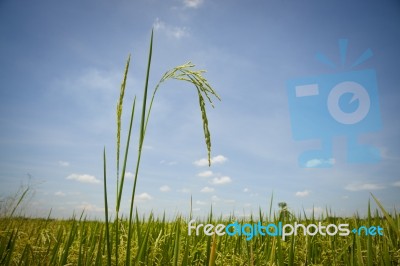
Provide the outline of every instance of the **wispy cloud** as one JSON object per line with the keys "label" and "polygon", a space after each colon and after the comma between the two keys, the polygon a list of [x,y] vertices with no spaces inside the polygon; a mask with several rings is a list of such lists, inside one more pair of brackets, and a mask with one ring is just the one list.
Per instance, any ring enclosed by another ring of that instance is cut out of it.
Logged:
{"label": "wispy cloud", "polygon": [[136,196],[135,198],[139,201],[148,201],[152,199],[153,199],[153,197],[147,193],[145,192],[143,193],[142,193]]}
{"label": "wispy cloud", "polygon": [[175,165],[178,163],[175,161],[168,161],[162,160],[161,159],[160,164],[164,165],[173,166],[171,165]]}
{"label": "wispy cloud", "polygon": [[143,149],[150,150],[154,150],[154,147],[149,145],[143,145]]}
{"label": "wispy cloud", "polygon": [[310,193],[310,191],[309,190],[305,190],[303,191],[299,191],[295,193],[295,196],[300,197],[305,197],[309,195]]}
{"label": "wispy cloud", "polygon": [[206,186],[207,187],[202,188],[200,191],[200,192],[205,193],[209,193],[214,192],[214,188]]}
{"label": "wispy cloud", "polygon": [[312,168],[327,164],[328,165],[333,165],[335,164],[335,160],[334,158],[330,158],[329,160],[320,159],[316,158],[317,159],[313,159],[308,161],[307,160],[306,167],[311,168]]}
{"label": "wispy cloud", "polygon": [[76,207],[79,209],[81,209],[86,211],[99,212],[104,212],[104,208],[100,207],[97,207],[96,205],[86,202],[84,202]]}
{"label": "wispy cloud", "polygon": [[66,161],[59,161],[58,164],[63,167],[67,167],[70,166],[70,163]]}
{"label": "wispy cloud", "polygon": [[134,174],[131,172],[125,172],[125,178],[130,179],[134,180],[132,179],[134,179]]}
{"label": "wispy cloud", "polygon": [[199,173],[198,176],[201,177],[211,177],[213,174],[213,172],[209,170],[208,171],[204,171]]}
{"label": "wispy cloud", "polygon": [[162,186],[160,187],[160,191],[165,192],[167,192],[171,190],[169,186],[167,185]]}
{"label": "wispy cloud", "polygon": [[227,184],[232,182],[231,178],[228,176],[224,176],[220,177],[216,177],[211,180],[211,183],[216,185],[220,185]]}
{"label": "wispy cloud", "polygon": [[214,195],[211,197],[211,200],[214,202],[222,200],[218,197],[219,196]]}
{"label": "wispy cloud", "polygon": [[345,189],[351,191],[371,190],[376,190],[385,188],[384,186],[379,184],[365,183],[353,183],[345,186]]}
{"label": "wispy cloud", "polygon": [[[211,163],[214,164],[220,164],[224,163],[228,160],[225,156],[221,155],[217,155],[217,156],[211,158]],[[198,166],[208,166],[208,159],[206,158],[202,158],[202,159],[195,161],[194,164]]]}
{"label": "wispy cloud", "polygon": [[244,192],[246,193],[250,191],[248,188],[244,188],[243,191]]}
{"label": "wispy cloud", "polygon": [[169,25],[157,18],[153,24],[153,27],[155,31],[157,31],[164,32],[168,37],[172,37],[178,39],[180,39],[189,35],[188,30],[184,27],[177,27]]}
{"label": "wispy cloud", "polygon": [[314,208],[309,208],[305,210],[305,211],[309,213],[313,213],[317,215],[322,213],[324,210],[322,207],[312,207]]}
{"label": "wispy cloud", "polygon": [[400,187],[400,181],[396,181],[398,182],[394,182],[392,185],[396,187]]}
{"label": "wispy cloud", "polygon": [[191,192],[191,190],[187,188],[181,188],[183,189],[179,189],[178,192],[185,193],[186,194]]}
{"label": "wispy cloud", "polygon": [[101,183],[100,180],[99,180],[94,176],[86,174],[72,174],[68,176],[65,178],[69,180],[74,180],[83,183],[97,184]]}
{"label": "wispy cloud", "polygon": [[198,200],[195,202],[197,205],[206,205],[206,202]]}
{"label": "wispy cloud", "polygon": [[55,80],[54,86],[59,87],[64,90],[69,91],[78,92],[81,94],[85,91],[93,92],[94,91],[98,92],[100,89],[102,93],[107,92],[112,92],[112,91],[118,83],[120,78],[120,72],[110,72],[104,71],[94,68],[84,70],[81,75],[72,79],[59,80]]}
{"label": "wispy cloud", "polygon": [[65,193],[61,191],[58,191],[53,194],[56,196],[63,197],[67,195]]}
{"label": "wispy cloud", "polygon": [[185,7],[192,8],[197,8],[201,6],[203,2],[203,0],[184,0],[183,2]]}

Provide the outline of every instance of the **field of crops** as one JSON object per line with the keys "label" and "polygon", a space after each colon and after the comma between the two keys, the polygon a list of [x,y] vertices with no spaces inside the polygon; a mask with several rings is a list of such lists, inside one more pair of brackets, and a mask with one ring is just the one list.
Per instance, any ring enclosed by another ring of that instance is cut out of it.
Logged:
{"label": "field of crops", "polygon": [[[258,235],[247,241],[245,235],[239,236],[207,236],[201,230],[199,235],[188,234],[188,226],[189,218],[177,217],[171,221],[151,216],[141,218],[135,215],[130,256],[126,262],[126,246],[128,235],[128,222],[120,220],[118,234],[115,230],[115,223],[110,223],[110,254],[108,250],[106,236],[106,223],[99,221],[87,221],[83,216],[66,220],[18,218],[3,217],[0,221],[0,265],[137,265],[400,265],[400,240],[399,236],[400,218],[398,214],[389,215],[385,218],[376,211],[368,217],[361,218],[356,215],[351,218],[320,217],[316,219],[309,217],[296,217],[292,215],[282,217],[282,213],[273,214],[269,217],[260,211],[259,214],[245,220],[216,218],[211,215],[202,221],[198,218],[195,223],[227,224],[236,221],[243,223],[272,222],[277,223],[282,219],[287,223],[301,222],[306,225],[312,223],[333,224],[348,223],[352,227],[378,225],[382,227],[384,235],[369,236],[353,234],[346,236],[333,236],[325,235],[305,236],[301,234],[288,237],[283,241],[281,237],[263,236]],[[112,256],[109,264],[108,254]]]}

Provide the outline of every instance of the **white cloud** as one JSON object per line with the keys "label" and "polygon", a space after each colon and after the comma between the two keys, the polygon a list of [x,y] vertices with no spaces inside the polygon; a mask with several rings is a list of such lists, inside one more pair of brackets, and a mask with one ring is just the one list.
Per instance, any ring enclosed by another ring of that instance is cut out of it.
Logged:
{"label": "white cloud", "polygon": [[131,172],[125,172],[125,178],[130,179],[134,180],[132,179],[134,179],[134,174]]}
{"label": "white cloud", "polygon": [[221,185],[230,183],[232,181],[230,177],[228,176],[224,176],[220,177],[216,177],[212,179],[211,183],[217,185]]}
{"label": "white cloud", "polygon": [[199,173],[198,176],[201,177],[209,177],[213,175],[213,172],[208,170],[209,171],[204,171]]}
{"label": "white cloud", "polygon": [[309,195],[310,193],[310,191],[309,190],[305,190],[303,191],[299,191],[295,193],[295,196],[301,197],[305,197]]}
{"label": "white cloud", "polygon": [[308,161],[307,160],[306,167],[311,168],[317,167],[324,164],[333,165],[335,164],[335,160],[334,158],[330,158],[329,160],[320,159],[316,158],[317,159],[313,159]]}
{"label": "white cloud", "polygon": [[170,32],[169,30],[169,35],[170,35],[178,39],[179,39],[188,35],[187,30],[184,28],[174,27]]}
{"label": "white cloud", "polygon": [[[227,161],[228,159],[222,155],[217,155],[219,156],[212,157],[211,160],[211,164],[221,164]],[[209,164],[208,159],[206,158],[202,158],[202,159],[195,161],[194,164],[198,166],[208,166]]]}
{"label": "white cloud", "polygon": [[379,184],[365,183],[364,184],[358,183],[353,183],[345,186],[345,189],[351,191],[371,190],[376,190],[385,188],[384,187],[384,186]]}
{"label": "white cloud", "polygon": [[94,176],[86,174],[72,174],[68,176],[67,175],[66,179],[71,180],[73,180],[84,183],[98,184],[101,183],[100,180],[99,180]]}
{"label": "white cloud", "polygon": [[82,74],[78,77],[73,79],[59,80],[54,81],[56,87],[60,87],[65,90],[70,91],[82,93],[83,91],[87,91],[91,92],[94,91],[98,92],[100,90],[103,92],[108,92],[112,91],[119,82],[120,78],[120,72],[108,72],[102,71],[98,69],[93,68],[84,70]]}
{"label": "white cloud", "polygon": [[214,195],[211,197],[212,202],[213,201],[219,201],[220,199],[218,196]]}
{"label": "white cloud", "polygon": [[214,192],[214,188],[208,187],[207,186],[203,188],[199,191],[205,193],[209,193]]}
{"label": "white cloud", "polygon": [[149,145],[143,145],[143,149],[150,150],[154,150],[154,147]]}
{"label": "white cloud", "polygon": [[147,193],[145,192],[143,193],[142,193],[136,196],[135,198],[140,201],[147,201],[153,199],[153,197]]}
{"label": "white cloud", "polygon": [[184,0],[183,2],[185,6],[185,7],[192,8],[198,8],[203,2],[203,0]]}
{"label": "white cloud", "polygon": [[153,27],[155,31],[164,29],[166,27],[164,22],[162,21],[158,18],[157,17],[154,23],[153,22]]}
{"label": "white cloud", "polygon": [[100,212],[104,212],[104,208],[100,207],[97,207],[96,205],[85,202],[84,202],[76,207],[79,209],[81,209],[87,211]]}
{"label": "white cloud", "polygon": [[198,166],[208,166],[209,164],[208,159],[204,158],[201,159],[194,162],[194,164]]}
{"label": "white cloud", "polygon": [[162,186],[160,187],[160,191],[165,192],[167,192],[171,190],[169,186],[167,185]]}
{"label": "white cloud", "polygon": [[108,88],[113,87],[113,83],[111,79],[107,76],[106,76],[98,70],[96,69],[90,69],[86,74],[86,75],[81,77],[80,82],[83,85],[93,89],[100,88]]}
{"label": "white cloud", "polygon": [[197,200],[195,203],[198,205],[206,205],[206,202]]}
{"label": "white cloud", "polygon": [[178,163],[175,161],[169,161],[161,160],[160,163],[161,164],[170,166],[175,165]]}
{"label": "white cloud", "polygon": [[248,188],[244,188],[243,191],[244,192],[246,193],[250,191]]}
{"label": "white cloud", "polygon": [[183,189],[179,189],[178,192],[185,193],[186,193],[186,194],[191,192],[191,190],[187,188],[181,188]]}
{"label": "white cloud", "polygon": [[227,158],[222,155],[218,155],[218,156],[213,157],[211,161],[213,162],[211,163],[221,163],[221,164],[227,161]]}
{"label": "white cloud", "polygon": [[153,24],[153,27],[155,31],[160,31],[164,32],[167,36],[172,37],[178,39],[180,39],[189,35],[189,34],[186,28],[182,27],[177,27],[171,26],[162,21],[161,21],[158,17]]}
{"label": "white cloud", "polygon": [[71,164],[69,162],[65,161],[59,161],[58,164],[63,167],[67,167]]}
{"label": "white cloud", "polygon": [[324,210],[322,207],[312,207],[314,208],[310,208],[306,209],[306,212],[310,213],[310,214],[314,212],[315,215],[321,214]]}
{"label": "white cloud", "polygon": [[398,182],[393,183],[393,186],[398,187],[400,187],[400,181],[396,181]]}
{"label": "white cloud", "polygon": [[61,191],[58,191],[53,194],[56,196],[63,197],[67,195],[65,193]]}
{"label": "white cloud", "polygon": [[234,204],[237,202],[233,199],[227,199],[223,201],[227,204]]}

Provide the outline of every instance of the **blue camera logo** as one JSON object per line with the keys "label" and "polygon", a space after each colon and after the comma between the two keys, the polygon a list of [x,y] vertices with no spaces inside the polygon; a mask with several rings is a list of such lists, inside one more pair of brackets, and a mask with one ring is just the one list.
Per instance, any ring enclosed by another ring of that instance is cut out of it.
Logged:
{"label": "blue camera logo", "polygon": [[[320,139],[322,148],[303,152],[299,157],[299,166],[312,168],[331,167],[335,162],[332,152],[332,139],[336,136],[347,136],[347,144],[346,161],[353,163],[365,163],[376,162],[380,160],[380,153],[377,148],[364,144],[359,144],[357,139],[360,134],[378,131],[381,125],[376,74],[373,69],[362,70],[294,79],[287,81],[287,88],[293,137],[297,141]],[[343,39],[339,41],[342,66],[346,63],[347,40]],[[372,56],[372,51],[368,48],[350,68],[357,66]],[[316,59],[333,68],[337,68],[327,57],[319,53]]]}

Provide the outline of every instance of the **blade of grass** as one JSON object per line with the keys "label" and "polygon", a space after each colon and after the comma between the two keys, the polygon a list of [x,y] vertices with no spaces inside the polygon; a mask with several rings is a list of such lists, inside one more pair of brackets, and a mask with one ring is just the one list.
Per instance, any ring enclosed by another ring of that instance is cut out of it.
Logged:
{"label": "blade of grass", "polygon": [[104,194],[105,214],[105,224],[106,232],[107,252],[107,265],[111,266],[111,253],[110,234],[109,223],[108,210],[107,191],[107,187],[106,168],[106,151],[104,146],[103,154],[104,176],[104,181],[103,179],[104,185]]}
{"label": "blade of grass", "polygon": [[174,247],[173,258],[173,264],[174,266],[178,266],[179,252],[180,248],[180,229],[181,219],[179,216],[176,221],[175,239]]}
{"label": "blade of grass", "polygon": [[152,56],[153,34],[153,29],[151,35],[149,51],[147,68],[145,85],[144,90],[142,108],[142,113],[139,138],[138,156],[137,158],[135,174],[134,179],[134,183],[131,196],[131,201],[129,218],[128,233],[128,237],[126,251],[126,265],[130,265],[130,258],[131,256],[130,251],[131,247],[132,225],[133,207],[134,203],[134,199],[136,188],[138,174],[141,157],[143,143],[145,134],[146,108],[148,84],[150,73],[151,60]]}
{"label": "blade of grass", "polygon": [[11,218],[14,214],[16,210],[21,203],[28,192],[30,188],[29,185],[24,191],[21,196],[20,196],[18,201],[16,205],[14,207],[10,215]]}
{"label": "blade of grass", "polygon": [[[368,266],[372,266],[373,265],[372,258],[372,241],[371,237],[368,237],[367,240],[367,264]],[[371,215],[370,202],[370,198],[368,201],[368,229],[371,225]]]}
{"label": "blade of grass", "polygon": [[384,214],[385,217],[389,223],[393,230],[397,235],[400,239],[400,231],[396,224],[390,215],[385,209],[383,206],[375,196],[371,193],[372,196],[374,200],[377,204],[381,210]]}

